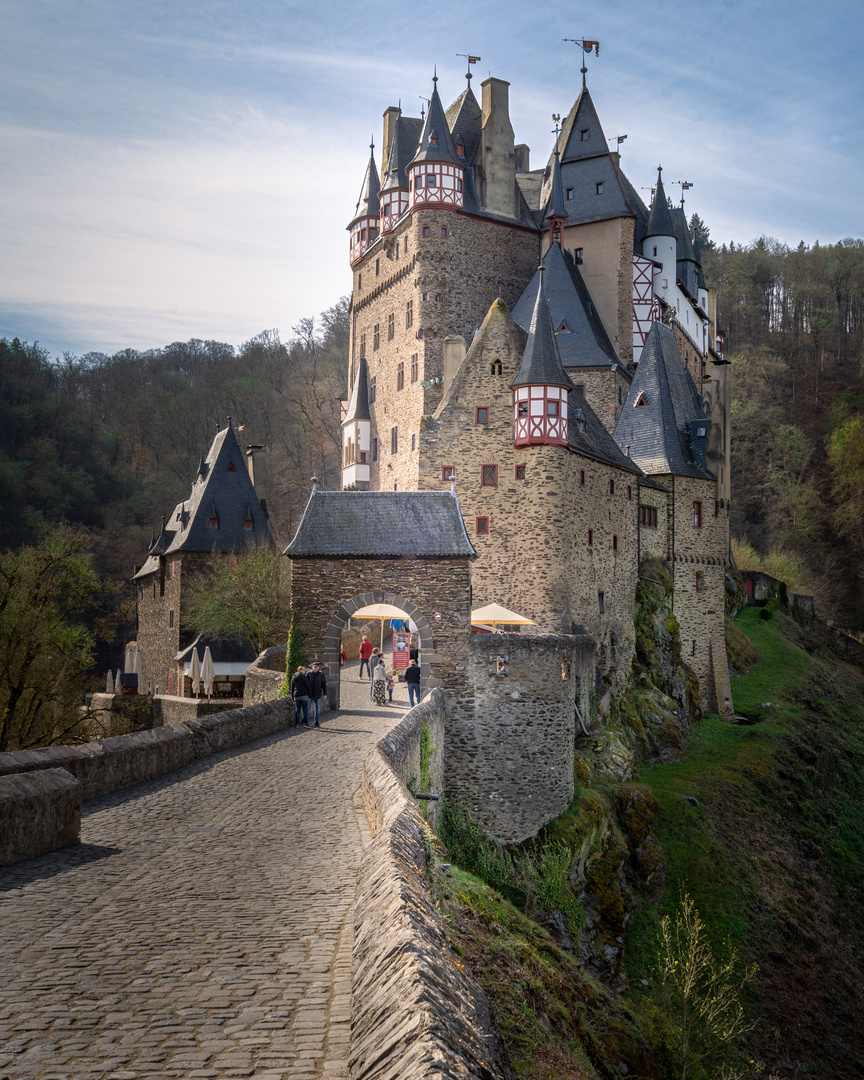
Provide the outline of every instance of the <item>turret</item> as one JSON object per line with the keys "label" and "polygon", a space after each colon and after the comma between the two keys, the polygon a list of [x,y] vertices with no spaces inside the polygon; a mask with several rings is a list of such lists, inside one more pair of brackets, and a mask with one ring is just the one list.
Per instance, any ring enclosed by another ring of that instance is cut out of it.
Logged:
{"label": "turret", "polygon": [[355,210],[355,215],[348,227],[350,234],[350,261],[352,266],[359,261],[378,236],[380,225],[379,194],[379,179],[374,157],[374,142],[370,147],[370,155],[360,195]]}
{"label": "turret", "polygon": [[464,159],[457,154],[437,89],[437,76],[433,78],[434,87],[419,144],[419,149],[407,168],[409,187],[409,202],[411,210],[422,207],[461,209],[463,202]]}
{"label": "turret", "polygon": [[643,255],[661,266],[655,267],[654,280],[654,293],[666,299],[674,298],[677,270],[677,242],[665,192],[662,182],[662,167],[658,167],[657,185],[650,212],[647,230],[643,242]]}
{"label": "turret", "polygon": [[527,341],[519,371],[511,387],[514,393],[515,446],[519,447],[533,445],[568,445],[567,417],[569,393],[573,385],[563,368],[544,290],[542,265],[538,277],[538,286]]}
{"label": "turret", "polygon": [[397,117],[389,150],[389,157],[381,189],[380,201],[381,207],[381,229],[383,234],[389,233],[408,209],[409,200],[408,181],[400,162],[405,149],[402,145],[404,133]]}
{"label": "turret", "polygon": [[346,414],[342,424],[343,464],[343,489],[368,489],[370,477],[371,435],[371,418],[369,409],[367,363],[365,357],[361,357],[358,364],[357,374]]}

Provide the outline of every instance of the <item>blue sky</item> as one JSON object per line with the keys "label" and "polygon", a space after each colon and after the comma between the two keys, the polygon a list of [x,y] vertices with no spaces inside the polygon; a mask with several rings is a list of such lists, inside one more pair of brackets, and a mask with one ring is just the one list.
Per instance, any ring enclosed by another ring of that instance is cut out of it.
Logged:
{"label": "blue sky", "polygon": [[828,0],[816,6],[797,0],[709,0],[686,6],[620,0],[581,6],[556,0],[538,4],[439,1],[436,5],[281,0],[0,0],[4,60],[0,80],[0,334],[40,342],[54,355],[158,346],[199,336],[238,344],[265,329],[278,329],[285,340],[300,319],[328,308],[350,289],[345,226],[353,214],[372,134],[380,147],[382,112],[400,99],[405,113],[417,115],[436,63],[445,106],[464,88],[464,52],[480,55],[474,86],[490,74],[510,81],[511,116],[517,141],[530,145],[532,168],[544,163],[551,149],[552,112],[566,113],[579,91],[580,52],[561,38],[598,38],[601,56],[588,59],[588,83],[607,137],[626,134],[621,165],[636,187],[649,187],[661,162],[665,180],[692,180],[686,211],[700,213],[717,241],[747,242],[764,233],[792,244],[863,236],[860,189],[864,163],[860,48],[864,15],[852,0]]}

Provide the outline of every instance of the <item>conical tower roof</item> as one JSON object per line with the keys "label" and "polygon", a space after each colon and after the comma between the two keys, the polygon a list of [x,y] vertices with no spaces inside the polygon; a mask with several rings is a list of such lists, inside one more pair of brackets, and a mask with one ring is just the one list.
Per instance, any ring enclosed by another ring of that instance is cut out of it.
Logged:
{"label": "conical tower roof", "polygon": [[546,299],[543,278],[543,266],[538,275],[538,284],[528,336],[521,365],[512,387],[524,385],[553,385],[573,389],[573,384],[563,369],[551,317]]}
{"label": "conical tower roof", "polygon": [[561,148],[562,162],[568,162],[601,155],[608,155],[608,147],[601,124],[590,94],[587,88],[583,88],[576,102],[564,122],[557,145]]}
{"label": "conical tower roof", "polygon": [[675,237],[675,233],[662,180],[662,165],[658,170],[657,185],[650,212],[646,237],[654,236]]}
{"label": "conical tower roof", "polygon": [[416,149],[422,128],[422,122],[419,118],[405,117],[400,115],[396,121],[381,189],[382,192],[397,189],[408,190],[408,182],[405,171],[406,167],[410,162]]}
{"label": "conical tower roof", "polygon": [[368,162],[360,195],[355,210],[355,214],[348,228],[358,220],[365,217],[378,217],[380,213],[379,195],[380,183],[374,156],[374,142],[370,147],[370,158]]}
{"label": "conical tower roof", "polygon": [[443,162],[464,168],[464,160],[456,154],[449,127],[437,88],[437,75],[433,80],[433,91],[420,140],[418,150],[411,162],[413,164],[424,162]]}
{"label": "conical tower roof", "polygon": [[348,407],[344,423],[356,421],[371,421],[368,396],[368,377],[367,362],[365,356],[359,359],[357,374]]}
{"label": "conical tower roof", "polygon": [[469,84],[466,89],[446,111],[446,115],[451,133],[455,136],[461,136],[464,148],[464,164],[473,165],[480,142],[482,123],[482,110]]}

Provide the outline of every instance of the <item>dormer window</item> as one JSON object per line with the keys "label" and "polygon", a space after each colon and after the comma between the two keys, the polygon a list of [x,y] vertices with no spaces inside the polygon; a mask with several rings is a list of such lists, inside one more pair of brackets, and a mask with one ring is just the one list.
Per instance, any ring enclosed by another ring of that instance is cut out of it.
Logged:
{"label": "dormer window", "polygon": [[640,392],[638,395],[633,407],[645,407],[647,404],[643,392]]}
{"label": "dormer window", "polygon": [[209,527],[214,529],[218,528],[218,518],[214,516],[209,517]]}
{"label": "dormer window", "polygon": [[432,133],[429,138],[429,145],[434,146],[438,146],[438,138],[436,133]]}
{"label": "dormer window", "polygon": [[573,187],[569,187],[565,189],[565,199],[570,202],[573,198]]}
{"label": "dormer window", "polygon": [[603,194],[604,188],[604,181],[598,181],[595,185],[595,194],[599,195]]}
{"label": "dormer window", "polygon": [[590,137],[590,129],[581,129],[580,132],[580,141],[584,142],[589,141]]}
{"label": "dormer window", "polygon": [[565,333],[570,332],[565,320],[559,327],[557,333]]}
{"label": "dormer window", "polygon": [[236,473],[236,469],[233,464],[234,463],[229,463],[226,470],[227,473]]}
{"label": "dormer window", "polygon": [[465,153],[463,144],[457,142],[456,147],[456,152],[459,157],[464,157],[464,153]]}
{"label": "dormer window", "polygon": [[244,527],[246,531],[252,531],[253,527],[253,521],[251,517],[246,517],[244,521]]}

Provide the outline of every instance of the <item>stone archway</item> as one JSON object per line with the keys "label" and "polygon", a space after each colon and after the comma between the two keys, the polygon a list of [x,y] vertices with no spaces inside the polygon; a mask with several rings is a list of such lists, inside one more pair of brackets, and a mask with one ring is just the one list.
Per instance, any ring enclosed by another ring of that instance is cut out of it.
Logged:
{"label": "stone archway", "polygon": [[[341,671],[340,664],[341,636],[355,612],[373,603],[385,603],[397,608],[413,621],[417,627],[421,657],[421,678],[424,685],[428,685],[432,671],[430,660],[433,654],[434,642],[429,618],[413,603],[397,593],[376,591],[372,594],[362,593],[342,603],[332,618],[325,632],[323,646],[320,653],[320,660],[329,668],[328,691],[331,707],[339,708],[341,689]],[[369,600],[370,594],[375,599]]]}

